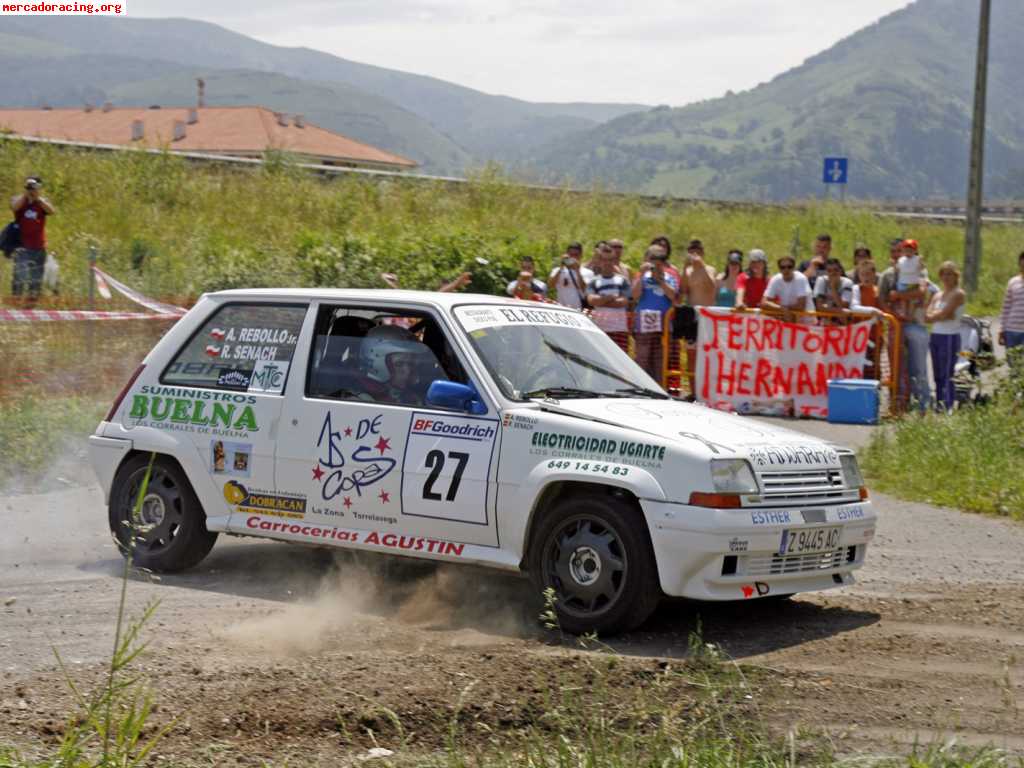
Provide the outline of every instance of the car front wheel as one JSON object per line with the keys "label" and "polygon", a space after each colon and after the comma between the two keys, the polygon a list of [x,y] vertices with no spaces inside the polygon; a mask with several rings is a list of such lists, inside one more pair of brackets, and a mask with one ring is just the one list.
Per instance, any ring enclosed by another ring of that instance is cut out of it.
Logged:
{"label": "car front wheel", "polygon": [[121,466],[115,477],[109,502],[109,522],[111,530],[123,554],[131,553],[134,564],[153,571],[170,572],[184,570],[197,564],[208,554],[218,535],[207,530],[204,512],[185,474],[175,462],[161,456],[154,458],[148,483],[136,519],[135,508],[150,461],[148,453],[134,457]]}
{"label": "car front wheel", "polygon": [[540,590],[553,590],[555,611],[562,629],[575,634],[590,632],[606,635],[629,630],[641,624],[654,610],[660,599],[654,556],[640,512],[623,501],[610,496],[587,495],[560,501],[544,517],[535,533],[530,550],[529,567],[532,579]]}

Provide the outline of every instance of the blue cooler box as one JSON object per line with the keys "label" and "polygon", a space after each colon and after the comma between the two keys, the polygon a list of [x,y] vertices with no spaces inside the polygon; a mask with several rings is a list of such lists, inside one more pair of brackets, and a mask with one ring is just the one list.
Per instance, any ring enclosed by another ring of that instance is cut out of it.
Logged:
{"label": "blue cooler box", "polygon": [[828,422],[833,423],[862,424],[877,424],[879,409],[879,381],[860,379],[839,379],[828,381]]}

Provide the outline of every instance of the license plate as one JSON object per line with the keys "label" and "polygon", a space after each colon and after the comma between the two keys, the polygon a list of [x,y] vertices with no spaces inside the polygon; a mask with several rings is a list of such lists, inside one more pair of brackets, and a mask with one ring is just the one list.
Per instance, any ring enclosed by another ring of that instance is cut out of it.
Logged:
{"label": "license plate", "polygon": [[831,551],[838,548],[841,536],[842,526],[830,527],[787,529],[782,532],[779,555],[790,555],[813,554]]}

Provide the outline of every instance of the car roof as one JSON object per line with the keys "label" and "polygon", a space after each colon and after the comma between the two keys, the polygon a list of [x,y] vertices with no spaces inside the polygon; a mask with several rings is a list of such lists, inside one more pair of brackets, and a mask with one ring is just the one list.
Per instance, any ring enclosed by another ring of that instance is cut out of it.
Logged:
{"label": "car roof", "polygon": [[[427,304],[443,309],[449,309],[456,305],[475,304],[485,304],[523,307],[524,301],[507,297],[484,294],[456,293],[429,291],[378,289],[287,288],[262,288],[258,289],[233,289],[204,294],[209,298],[221,300],[267,299],[280,300],[321,300],[334,301],[357,300],[363,301],[374,300],[389,303],[410,303]],[[576,311],[569,308],[552,304],[545,304],[544,308]]]}

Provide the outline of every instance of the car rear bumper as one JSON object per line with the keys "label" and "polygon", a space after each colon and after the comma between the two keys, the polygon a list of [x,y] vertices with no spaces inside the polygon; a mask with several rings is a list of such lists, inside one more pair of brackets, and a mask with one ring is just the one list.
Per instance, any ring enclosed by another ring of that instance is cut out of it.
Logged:
{"label": "car rear bumper", "polygon": [[[826,589],[853,583],[853,572],[863,564],[868,545],[875,533],[876,517],[869,501],[826,507],[814,506],[815,522],[805,522],[802,508],[768,509],[713,509],[645,500],[643,506],[656,558],[662,590],[666,595],[713,601],[746,599]],[[821,554],[778,555],[783,530],[823,527],[841,527],[839,540],[835,547]]]}
{"label": "car rear bumper", "polygon": [[[110,491],[114,476],[125,456],[133,447],[133,440],[126,439],[105,437],[98,434],[93,434],[88,437],[88,449],[90,461],[104,494],[105,501],[109,502]],[[99,429],[103,429],[101,424]]]}

